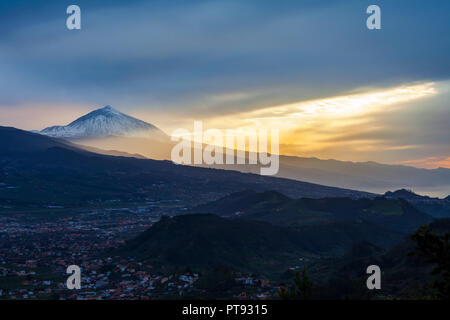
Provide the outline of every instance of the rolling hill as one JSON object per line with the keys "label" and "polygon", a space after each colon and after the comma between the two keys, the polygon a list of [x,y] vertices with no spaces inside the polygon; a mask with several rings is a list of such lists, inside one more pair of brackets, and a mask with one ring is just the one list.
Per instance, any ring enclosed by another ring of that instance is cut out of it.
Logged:
{"label": "rolling hill", "polygon": [[[327,260],[315,261],[308,266],[309,273],[316,283],[315,299],[365,299],[394,297],[400,299],[419,299],[433,294],[430,285],[433,279],[431,272],[434,265],[420,256],[409,254],[414,251],[416,245],[410,236],[403,241],[386,251],[368,243],[358,243],[344,256]],[[371,291],[367,290],[366,283],[367,276],[366,267],[373,264],[378,265],[382,271],[382,283],[381,290]],[[450,232],[450,219],[439,219],[430,224],[432,231],[439,234]]]}
{"label": "rolling hill", "polygon": [[212,267],[221,266],[241,271],[262,274],[272,277],[278,276],[288,268],[299,263],[299,261],[341,255],[346,252],[358,241],[369,240],[386,247],[400,241],[401,237],[376,226],[362,223],[352,227],[350,223],[319,225],[300,229],[278,226],[262,221],[222,218],[216,215],[208,214],[191,214],[177,216],[163,219],[135,238],[129,241],[116,252],[124,257],[132,257],[140,261],[144,261],[160,268],[171,268],[175,269],[190,268],[201,271]]}
{"label": "rolling hill", "polygon": [[200,214],[198,215],[184,215],[163,219],[136,238],[129,241],[117,252],[125,256],[130,256],[161,267],[182,268],[188,267],[201,270],[216,266],[221,266],[253,272],[276,272],[277,269],[286,267],[303,256],[313,254],[303,242],[299,233],[266,223],[254,221],[239,221],[221,218],[215,215]]}
{"label": "rolling hill", "polygon": [[387,199],[382,197],[357,199],[344,198],[298,199],[292,199],[274,191],[268,191],[261,193],[254,191],[246,191],[231,194],[215,201],[192,208],[190,212],[201,213],[213,213],[225,217],[234,217],[240,219],[256,220],[265,221],[277,225],[297,228],[316,225],[326,225],[330,223],[368,223],[393,232],[405,234],[411,232],[420,225],[431,222],[434,218],[419,211],[406,201],[401,199]]}
{"label": "rolling hill", "polygon": [[384,196],[387,198],[398,199],[403,199],[408,202],[421,211],[426,213],[436,218],[450,218],[450,197],[443,199],[425,196],[418,195],[408,190],[403,189],[393,192],[386,192]]}
{"label": "rolling hill", "polygon": [[217,266],[223,266],[242,271],[269,275],[273,277],[281,276],[286,269],[304,260],[342,256],[357,244],[363,242],[379,248],[388,249],[401,242],[405,236],[422,224],[432,221],[431,217],[417,210],[403,200],[381,198],[367,199],[334,198],[312,199],[292,199],[276,191],[259,192],[246,190],[231,194],[217,200],[194,207],[189,213],[162,220],[137,237],[127,242],[117,253],[123,256],[135,258],[163,268],[192,268],[196,270],[203,270]]}

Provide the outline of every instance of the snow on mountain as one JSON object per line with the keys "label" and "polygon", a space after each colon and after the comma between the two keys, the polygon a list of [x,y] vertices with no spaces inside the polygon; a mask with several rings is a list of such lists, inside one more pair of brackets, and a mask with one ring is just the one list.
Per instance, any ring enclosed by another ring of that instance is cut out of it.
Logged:
{"label": "snow on mountain", "polygon": [[145,138],[154,138],[158,139],[166,137],[165,133],[153,125],[120,112],[109,106],[95,110],[77,119],[71,123],[65,126],[54,126],[43,129],[40,133],[48,136],[61,138],[74,139],[94,138],[110,136],[140,137]]}

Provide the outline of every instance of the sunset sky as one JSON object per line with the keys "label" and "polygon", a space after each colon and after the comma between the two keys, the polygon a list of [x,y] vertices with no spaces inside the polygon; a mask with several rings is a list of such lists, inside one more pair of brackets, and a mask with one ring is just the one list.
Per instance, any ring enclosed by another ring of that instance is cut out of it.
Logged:
{"label": "sunset sky", "polygon": [[[283,154],[344,160],[407,164],[424,168],[450,167],[450,36],[449,1],[375,1],[355,0],[339,1],[207,0],[171,1],[56,1],[0,1],[0,124],[29,130],[65,124],[96,108],[107,105],[156,125],[168,133],[180,127],[192,130],[193,120],[203,120],[207,128],[278,128],[280,132],[280,149]],[[82,30],[66,30],[66,7],[71,4],[80,5],[82,14]],[[382,30],[366,29],[366,7],[378,3],[382,13]]]}

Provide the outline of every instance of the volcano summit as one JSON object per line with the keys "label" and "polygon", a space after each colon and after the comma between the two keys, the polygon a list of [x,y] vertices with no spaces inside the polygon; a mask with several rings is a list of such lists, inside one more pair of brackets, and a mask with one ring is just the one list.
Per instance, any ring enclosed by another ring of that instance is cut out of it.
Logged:
{"label": "volcano summit", "polygon": [[60,138],[74,139],[95,138],[111,136],[139,137],[146,138],[151,138],[166,137],[165,133],[155,126],[120,112],[109,106],[95,110],[77,119],[71,123],[65,126],[54,126],[43,129],[40,133],[48,136]]}

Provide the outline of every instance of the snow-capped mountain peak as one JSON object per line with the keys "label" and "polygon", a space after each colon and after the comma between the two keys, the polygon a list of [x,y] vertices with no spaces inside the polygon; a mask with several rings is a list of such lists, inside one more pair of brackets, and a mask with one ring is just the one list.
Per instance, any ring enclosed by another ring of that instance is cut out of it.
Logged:
{"label": "snow-capped mountain peak", "polygon": [[71,139],[94,138],[109,136],[143,137],[150,138],[160,138],[166,136],[162,131],[153,125],[125,114],[115,109],[108,105],[102,108],[93,111],[79,118],[65,126],[54,126],[43,129],[40,133],[46,135],[54,137]]}

